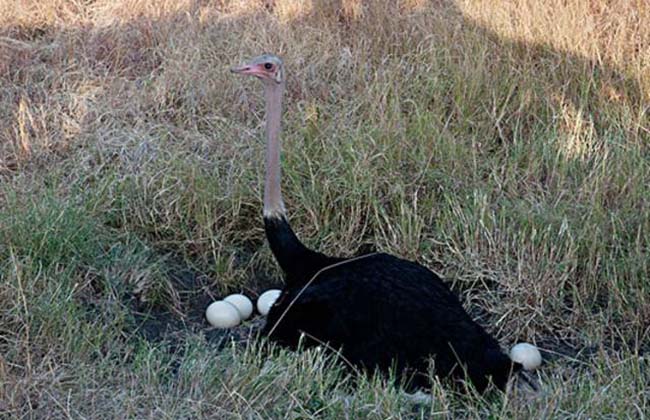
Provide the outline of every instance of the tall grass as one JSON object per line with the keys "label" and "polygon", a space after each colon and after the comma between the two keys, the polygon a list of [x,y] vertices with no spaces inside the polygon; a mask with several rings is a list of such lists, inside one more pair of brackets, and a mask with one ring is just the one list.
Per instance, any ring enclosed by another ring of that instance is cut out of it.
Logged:
{"label": "tall grass", "polygon": [[[447,416],[619,417],[648,411],[648,343],[650,339],[650,117],[650,6],[643,1],[572,0],[539,2],[526,0],[274,1],[132,0],[79,2],[67,0],[5,0],[0,3],[0,410],[14,416],[101,417],[282,417],[369,418]],[[283,56],[288,74],[284,119],[284,190],[294,229],[307,244],[331,254],[350,255],[366,243],[425,264],[448,278],[470,311],[507,346],[522,340],[534,341],[547,351],[540,392],[530,396],[520,390],[483,399],[456,396],[443,386],[433,387],[434,402],[414,405],[379,378],[356,383],[320,354],[266,356],[255,347],[230,349],[214,345],[197,316],[205,300],[236,289],[253,293],[281,279],[261,229],[263,99],[258,84],[230,76],[227,68],[266,50]],[[149,343],[134,332],[143,306],[190,326],[171,342]]]}

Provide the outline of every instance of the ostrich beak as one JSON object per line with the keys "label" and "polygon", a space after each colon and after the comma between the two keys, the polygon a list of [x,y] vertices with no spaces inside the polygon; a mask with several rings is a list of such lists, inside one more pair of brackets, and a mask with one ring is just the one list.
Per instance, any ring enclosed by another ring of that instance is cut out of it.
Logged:
{"label": "ostrich beak", "polygon": [[239,66],[233,67],[229,70],[233,73],[239,74],[250,75],[261,77],[264,73],[260,65],[243,64]]}
{"label": "ostrich beak", "polygon": [[248,65],[241,65],[239,66],[231,67],[230,70],[232,73],[236,73],[238,74],[250,69],[250,66]]}

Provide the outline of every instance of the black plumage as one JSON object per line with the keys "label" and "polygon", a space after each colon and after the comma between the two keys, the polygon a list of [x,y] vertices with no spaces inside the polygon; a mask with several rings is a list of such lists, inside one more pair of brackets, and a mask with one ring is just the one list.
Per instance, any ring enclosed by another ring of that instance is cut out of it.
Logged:
{"label": "black plumage", "polygon": [[349,259],[332,258],[310,250],[301,244],[284,218],[265,218],[266,233],[273,252],[286,275],[287,286],[271,309],[263,333],[281,345],[296,348],[303,334],[303,345],[325,344],[339,352],[346,362],[370,371],[378,370],[384,372],[394,369],[411,388],[427,386],[429,362],[433,359],[435,374],[441,377],[463,378],[468,377],[479,391],[483,391],[491,380],[500,390],[505,387],[510,373],[521,368],[500,351],[499,343],[468,315],[455,295],[439,277],[421,265],[383,253],[370,254]]}

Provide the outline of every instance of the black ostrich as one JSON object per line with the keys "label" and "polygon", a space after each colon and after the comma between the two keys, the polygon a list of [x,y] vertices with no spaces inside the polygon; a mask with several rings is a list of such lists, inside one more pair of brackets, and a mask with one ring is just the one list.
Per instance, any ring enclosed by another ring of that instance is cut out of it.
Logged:
{"label": "black ostrich", "polygon": [[296,348],[301,340],[306,345],[320,344],[337,351],[350,365],[372,371],[394,371],[411,389],[429,385],[428,369],[432,359],[435,374],[441,378],[469,379],[480,393],[491,383],[503,390],[510,374],[522,368],[502,352],[497,341],[492,337],[466,313],[456,296],[436,274],[419,264],[383,253],[376,253],[348,259],[330,257],[309,249],[300,242],[289,225],[281,193],[280,140],[281,104],[285,82],[283,61],[275,55],[265,54],[231,70],[235,73],[254,76],[264,82],[266,102],[266,171],[263,214],[266,234],[273,254],[286,276],[286,287],[269,312],[263,334],[281,345]]}

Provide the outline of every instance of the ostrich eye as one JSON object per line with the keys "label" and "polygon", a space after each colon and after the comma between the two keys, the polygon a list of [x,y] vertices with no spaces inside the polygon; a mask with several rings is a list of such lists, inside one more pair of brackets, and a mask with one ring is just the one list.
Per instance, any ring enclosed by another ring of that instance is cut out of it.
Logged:
{"label": "ostrich eye", "polygon": [[271,63],[265,63],[264,66],[265,69],[270,70],[274,67],[273,66]]}

